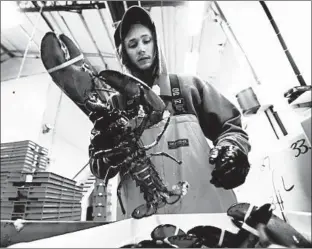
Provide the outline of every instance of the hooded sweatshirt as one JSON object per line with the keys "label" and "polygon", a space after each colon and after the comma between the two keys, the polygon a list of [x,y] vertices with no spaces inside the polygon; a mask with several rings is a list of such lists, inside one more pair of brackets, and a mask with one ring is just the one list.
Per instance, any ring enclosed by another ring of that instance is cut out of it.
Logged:
{"label": "hooded sweatshirt", "polygon": [[[147,11],[137,6],[133,6],[127,10],[117,28],[114,36],[116,48],[127,73],[139,78],[150,86],[158,86],[160,90],[159,95],[164,101],[171,114],[171,120],[167,129],[157,146],[153,147],[148,153],[166,152],[178,160],[182,161],[181,165],[166,157],[159,156],[151,157],[152,162],[159,174],[169,189],[179,181],[187,181],[189,185],[187,194],[173,205],[167,205],[156,212],[160,214],[205,213],[226,212],[229,207],[237,201],[233,191],[215,187],[210,183],[211,175],[214,166],[209,164],[209,156],[210,148],[206,139],[211,140],[214,146],[219,145],[237,145],[245,155],[251,150],[248,141],[248,136],[241,126],[241,115],[237,108],[231,103],[210,84],[195,76],[170,75],[167,71],[166,64],[157,39],[157,34],[155,26]],[[126,54],[123,42],[131,25],[139,22],[152,30],[156,47],[156,56],[154,64],[148,75],[143,75],[134,68]],[[130,177],[123,182],[122,189],[122,198],[126,211],[126,216],[117,209],[117,219],[130,218],[134,209],[145,202],[143,194]],[[141,138],[144,145],[151,144],[162,130],[165,120],[150,128],[146,129]],[[118,98],[118,102],[123,102],[123,98]],[[172,83],[178,81],[178,87]]]}

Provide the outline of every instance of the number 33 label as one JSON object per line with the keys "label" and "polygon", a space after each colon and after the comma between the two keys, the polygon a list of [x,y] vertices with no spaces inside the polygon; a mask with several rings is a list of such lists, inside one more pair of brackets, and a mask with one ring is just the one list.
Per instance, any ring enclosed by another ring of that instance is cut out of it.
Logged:
{"label": "number 33 label", "polygon": [[305,143],[305,139],[301,139],[297,141],[291,145],[291,148],[296,151],[296,153],[295,157],[299,157],[301,155],[306,154],[309,150],[310,149],[311,151],[311,147],[308,147]]}

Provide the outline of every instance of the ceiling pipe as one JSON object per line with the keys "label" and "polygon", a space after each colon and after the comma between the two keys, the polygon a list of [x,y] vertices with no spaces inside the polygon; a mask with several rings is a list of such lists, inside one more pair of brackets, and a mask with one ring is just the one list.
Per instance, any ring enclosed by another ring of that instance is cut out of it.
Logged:
{"label": "ceiling pipe", "polygon": [[73,34],[73,33],[70,28],[65,19],[59,12],[57,12],[59,16],[63,22],[71,36],[72,40],[73,39],[77,46],[79,46],[79,44],[76,39],[74,35]]}
{"label": "ceiling pipe", "polygon": [[110,12],[112,19],[114,23],[119,22],[122,18],[125,12],[125,7],[123,2],[119,1],[106,1],[107,6]]}
{"label": "ceiling pipe", "polygon": [[116,58],[118,62],[118,63],[122,69],[122,65],[119,59],[118,58],[117,50],[116,50],[114,42],[111,34],[107,24],[102,13],[100,9],[99,9],[97,10],[100,17],[102,23],[106,31],[107,35],[109,39],[113,50],[115,55],[114,58]]}
{"label": "ceiling pipe", "polygon": [[269,9],[264,1],[259,1],[264,11],[272,26],[279,41],[292,68],[301,86],[305,86],[307,85],[305,81],[292,56],[285,42],[277,25]]}
{"label": "ceiling pipe", "polygon": [[[18,50],[17,46],[15,45],[8,39],[2,34],[1,35],[1,40],[5,41],[5,43],[6,43],[15,50]],[[13,50],[7,49],[10,51],[11,51]],[[23,55],[22,53],[21,55]]]}
{"label": "ceiling pipe", "polygon": [[[115,55],[111,53],[105,53],[101,52],[101,56],[105,57],[106,58],[115,58]],[[90,57],[99,57],[99,54],[97,53],[83,53],[85,56]],[[22,53],[25,51],[17,50],[10,50],[11,54],[12,52],[15,57],[22,57],[19,55],[15,55],[15,53]],[[40,53],[32,52],[28,52],[28,55],[32,55],[30,56],[35,57],[39,56],[40,58]]]}
{"label": "ceiling pipe", "polygon": [[[44,20],[47,25],[51,30],[52,31],[54,32],[54,29],[52,25],[44,14],[44,13],[41,12],[40,14]],[[36,1],[31,1],[34,6],[36,7],[37,11],[38,13],[40,9],[41,9]],[[44,8],[43,6],[42,10]]]}
{"label": "ceiling pipe", "polygon": [[[95,3],[81,4],[82,3],[76,4],[60,5],[44,6],[43,8],[43,12],[65,11],[72,12],[79,12],[86,9],[97,9],[98,7],[101,9],[106,8],[106,4],[103,2],[93,2]],[[128,8],[133,5],[139,5],[139,6],[148,8],[153,7],[157,7],[161,6],[161,2],[163,6],[179,6],[184,5],[184,1],[127,1],[126,0]],[[23,12],[38,12],[38,8],[36,7],[20,7],[20,11]],[[60,2],[58,1],[53,1],[56,2]],[[64,2],[66,1],[61,1]]]}
{"label": "ceiling pipe", "polygon": [[88,34],[92,41],[98,53],[99,57],[100,57],[102,62],[104,65],[105,69],[108,69],[108,66],[101,54],[100,50],[92,34],[82,13],[79,13],[79,16],[82,22],[88,33]]}
{"label": "ceiling pipe", "polygon": [[218,4],[217,1],[213,1],[214,5],[216,8],[218,12],[216,14],[212,7],[211,9],[215,15],[220,17],[221,18],[221,22],[220,25],[226,35],[228,32],[226,32],[222,24],[223,21],[231,36],[234,40],[239,49],[242,53],[245,59],[252,74],[257,84],[260,85],[261,83],[255,71],[244,50],[239,42],[232,29],[229,23]]}
{"label": "ceiling pipe", "polygon": [[[71,36],[71,37],[75,43],[78,47],[80,50],[80,46],[78,42],[70,28],[64,17],[58,12],[57,13],[63,22],[66,27],[68,31]],[[90,65],[94,72],[95,71],[96,71],[94,67],[92,65],[88,59],[89,58],[85,58],[86,62]],[[89,56],[85,53],[84,53],[81,51],[85,57]],[[95,55],[99,56],[98,54]],[[90,57],[92,57],[91,55]]]}
{"label": "ceiling pipe", "polygon": [[50,16],[53,21],[54,22],[61,33],[64,33],[58,22],[52,13],[49,13]]}
{"label": "ceiling pipe", "polygon": [[105,29],[111,44],[112,48],[115,49],[115,47],[113,39],[109,31],[108,25],[107,24],[101,11],[99,10],[101,9],[98,9],[98,13],[100,17],[102,23]]}
{"label": "ceiling pipe", "polygon": [[[105,8],[105,4],[102,2],[95,2],[97,3],[81,4],[74,4],[62,5],[44,6],[43,8],[43,12],[66,11],[81,11],[87,9],[96,9],[97,7],[101,8]],[[27,7],[21,7],[21,12],[37,12],[38,10],[37,8]],[[53,1],[56,2],[58,1]]]}
{"label": "ceiling pipe", "polygon": [[11,52],[13,51],[11,51],[5,46],[1,43],[1,48],[5,53],[6,54],[7,54],[12,58],[16,56]]}

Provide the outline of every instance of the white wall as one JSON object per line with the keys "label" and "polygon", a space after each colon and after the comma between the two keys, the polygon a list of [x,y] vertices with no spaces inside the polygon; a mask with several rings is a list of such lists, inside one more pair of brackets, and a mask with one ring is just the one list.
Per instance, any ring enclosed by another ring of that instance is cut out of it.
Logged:
{"label": "white wall", "polygon": [[40,129],[45,108],[46,93],[48,89],[49,81],[47,75],[37,75],[39,76],[26,77],[16,81],[12,80],[1,82],[1,142],[6,142],[30,139],[37,142],[40,134]]}
{"label": "white wall", "polygon": [[[267,166],[262,168],[264,158],[268,156],[271,158],[271,167],[277,172],[282,173],[288,185],[295,184],[295,189],[290,193],[283,190],[279,176],[275,176],[275,182],[284,199],[286,208],[290,210],[311,211],[311,205],[307,204],[306,198],[312,177],[304,178],[304,175],[310,175],[311,160],[307,159],[311,157],[311,151],[299,158],[295,158],[291,149],[292,143],[303,137],[303,130],[300,124],[302,117],[291,109],[283,95],[290,88],[299,85],[295,75],[259,2],[227,1],[218,1],[219,5],[224,13],[237,38],[252,64],[261,84],[257,85],[244,61],[244,56],[229,43],[226,44],[220,63],[220,69],[216,78],[215,86],[238,106],[235,96],[239,91],[252,85],[262,105],[273,104],[289,134],[285,137],[281,135],[279,141],[275,136],[267,118],[263,112],[244,119],[252,147],[250,158],[252,168],[246,183],[242,187],[235,189],[240,201],[252,202],[260,205],[271,200],[273,190],[271,173]],[[310,51],[311,37],[311,13],[311,2],[286,2],[268,2],[267,4],[274,16],[287,45],[305,79],[307,84],[311,84],[310,74],[311,66],[311,55]]]}
{"label": "white wall", "polygon": [[[51,162],[48,171],[54,172],[66,177],[72,178],[88,160],[88,153],[89,137],[92,125],[86,116],[75,105],[67,96],[63,94],[57,86],[52,82],[51,77],[45,73],[21,78],[18,80],[9,80],[5,81],[2,77],[1,88],[1,142],[18,141],[27,139],[32,140],[40,145],[49,149],[49,155]],[[13,60],[9,63],[3,63],[0,70],[7,72],[5,78],[14,78],[19,67],[20,63]],[[24,69],[24,74],[30,74],[37,73],[40,68],[33,65],[40,65],[38,61],[27,60]],[[42,134],[42,126],[47,123],[54,128],[48,133]]]}

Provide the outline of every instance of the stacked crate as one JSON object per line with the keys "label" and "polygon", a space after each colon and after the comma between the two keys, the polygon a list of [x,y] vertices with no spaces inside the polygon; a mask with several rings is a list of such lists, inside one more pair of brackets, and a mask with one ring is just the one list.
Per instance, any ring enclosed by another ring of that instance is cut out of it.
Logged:
{"label": "stacked crate", "polygon": [[1,220],[14,220],[18,219],[35,220],[80,220],[81,214],[81,206],[80,201],[82,197],[82,187],[77,186],[75,181],[58,175],[54,173],[44,171],[48,161],[47,150],[30,141],[1,144]]}
{"label": "stacked crate", "polygon": [[13,172],[30,173],[36,171],[45,171],[46,167],[49,162],[48,154],[48,150],[44,148],[29,140],[24,141],[7,143],[1,143],[1,167],[0,169],[2,178],[9,172]]}

